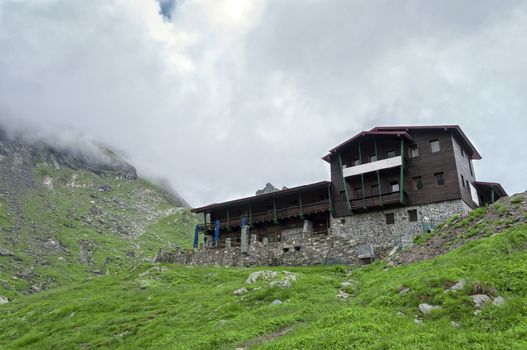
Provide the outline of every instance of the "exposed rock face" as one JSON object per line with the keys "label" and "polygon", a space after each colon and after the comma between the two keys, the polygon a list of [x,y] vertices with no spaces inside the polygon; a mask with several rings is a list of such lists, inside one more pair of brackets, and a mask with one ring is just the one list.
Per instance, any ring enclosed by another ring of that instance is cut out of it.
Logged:
{"label": "exposed rock face", "polygon": [[427,314],[433,311],[433,310],[437,310],[441,309],[441,306],[435,305],[431,305],[424,303],[419,305],[419,309],[423,314]]}
{"label": "exposed rock face", "polygon": [[278,273],[278,272],[275,271],[264,270],[260,271],[257,271],[250,274],[245,283],[250,284],[254,283],[260,279],[267,280],[277,277]]}
{"label": "exposed rock face", "polygon": [[275,187],[270,183],[267,183],[263,189],[259,190],[257,190],[255,194],[258,195],[267,194],[265,193],[270,193],[274,192],[279,191],[279,189]]}
{"label": "exposed rock face", "polygon": [[248,292],[247,288],[243,287],[241,288],[240,288],[234,291],[233,294],[235,296],[240,296]]}
{"label": "exposed rock face", "polygon": [[0,304],[5,304],[9,302],[9,301],[6,297],[2,296],[0,296]]}
{"label": "exposed rock face", "polygon": [[490,297],[486,295],[482,294],[478,294],[474,295],[471,295],[472,300],[473,298],[474,305],[476,308],[480,308],[482,307],[491,301]]}

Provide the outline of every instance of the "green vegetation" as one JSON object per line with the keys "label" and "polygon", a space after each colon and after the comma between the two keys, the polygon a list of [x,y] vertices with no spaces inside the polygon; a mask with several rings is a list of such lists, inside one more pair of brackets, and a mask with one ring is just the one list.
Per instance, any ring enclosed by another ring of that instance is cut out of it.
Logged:
{"label": "green vegetation", "polygon": [[[298,279],[290,289],[270,288],[264,280],[247,286],[243,281],[257,268],[220,268],[146,264],[109,276],[93,277],[86,281],[20,298],[0,307],[0,349],[74,349],[79,348],[102,349],[232,349],[238,346],[265,349],[301,348],[314,349],[525,349],[527,343],[527,224],[513,227],[495,236],[469,242],[454,251],[430,260],[405,266],[389,267],[383,261],[359,268],[323,266],[285,269],[298,274]],[[492,297],[501,296],[506,300],[503,306],[486,305],[476,317],[470,294],[484,293]],[[422,316],[417,308],[420,303],[440,305],[441,309]],[[455,292],[444,292],[460,279],[465,281],[464,288]],[[250,291],[242,297],[233,296],[233,291],[244,286]],[[335,296],[341,288],[352,296],[347,300],[341,300]],[[270,305],[275,298],[284,302],[279,305]],[[413,322],[417,315],[423,321],[419,324]],[[286,268],[271,268],[280,272]],[[409,287],[405,294],[399,291]],[[349,282],[345,288],[339,284]]]}

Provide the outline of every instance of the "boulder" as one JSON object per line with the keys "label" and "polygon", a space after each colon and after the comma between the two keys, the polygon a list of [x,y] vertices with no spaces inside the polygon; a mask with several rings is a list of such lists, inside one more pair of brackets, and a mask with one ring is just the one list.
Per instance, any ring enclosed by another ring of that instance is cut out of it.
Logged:
{"label": "boulder", "polygon": [[14,254],[8,250],[4,249],[0,249],[0,256],[14,256]]}
{"label": "boulder", "polygon": [[474,295],[471,295],[471,297],[474,303],[474,306],[479,309],[491,301],[490,297],[486,295],[482,294],[478,294]]}
{"label": "boulder", "polygon": [[460,280],[457,282],[449,288],[448,287],[447,291],[451,291],[456,292],[454,291],[460,290],[464,288],[465,284],[464,280]]}
{"label": "boulder", "polygon": [[254,283],[260,279],[267,280],[277,277],[278,273],[274,271],[264,270],[260,270],[262,271],[257,271],[250,274],[245,283],[250,284]]}
{"label": "boulder", "polygon": [[234,291],[233,294],[235,296],[240,296],[248,292],[247,288],[243,287],[241,288],[240,288]]}
{"label": "boulder", "polygon": [[0,304],[5,304],[9,302],[9,300],[5,297],[0,295]]}
{"label": "boulder", "polygon": [[276,299],[269,305],[278,305],[282,304],[282,301],[277,299]]}
{"label": "boulder", "polygon": [[419,305],[419,310],[424,314],[428,314],[434,310],[438,310],[441,309],[441,306],[436,305],[432,305],[424,303]]}
{"label": "boulder", "polygon": [[341,290],[337,293],[337,295],[336,296],[342,300],[346,300],[350,298],[351,295]]}
{"label": "boulder", "polygon": [[492,304],[496,306],[500,306],[504,305],[505,301],[505,299],[503,297],[499,296],[495,298],[494,298],[492,302]]}

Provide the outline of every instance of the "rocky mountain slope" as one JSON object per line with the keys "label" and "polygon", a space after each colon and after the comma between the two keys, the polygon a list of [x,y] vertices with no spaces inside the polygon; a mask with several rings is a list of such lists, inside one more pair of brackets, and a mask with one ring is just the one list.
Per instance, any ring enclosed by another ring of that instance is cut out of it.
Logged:
{"label": "rocky mountain slope", "polygon": [[135,168],[109,150],[100,148],[97,154],[68,149],[60,149],[41,143],[29,142],[16,138],[10,138],[0,130],[0,295],[10,299],[21,293],[33,293],[55,286],[97,275],[112,273],[135,262],[152,259],[159,247],[174,244],[186,246],[190,244],[195,218],[177,197],[137,176]]}

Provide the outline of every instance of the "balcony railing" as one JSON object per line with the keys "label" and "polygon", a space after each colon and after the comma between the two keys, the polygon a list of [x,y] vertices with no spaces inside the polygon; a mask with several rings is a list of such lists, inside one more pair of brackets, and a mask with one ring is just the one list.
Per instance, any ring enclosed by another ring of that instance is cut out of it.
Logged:
{"label": "balcony railing", "polygon": [[388,206],[407,203],[407,194],[403,190],[403,203],[401,203],[401,195],[400,191],[395,192],[387,193],[380,195],[379,194],[367,196],[363,198],[356,198],[350,200],[351,208],[353,210],[368,209],[379,208],[384,206]]}
{"label": "balcony railing", "polygon": [[[286,208],[276,208],[276,219],[300,217],[303,213],[303,215],[320,213],[329,212],[329,203],[328,199],[323,201],[303,204],[301,209],[299,205]],[[250,216],[246,215],[247,223],[252,224],[267,222],[273,222],[275,219],[275,213],[273,209],[267,211],[254,213],[252,215],[252,223]],[[225,219],[220,220],[220,227],[224,228],[227,227],[236,227],[241,225],[242,216],[236,216],[234,217],[230,217],[229,220]],[[213,230],[215,223],[207,223],[207,229]]]}
{"label": "balcony railing", "polygon": [[397,167],[403,165],[404,157],[398,156],[389,158],[375,161],[358,165],[347,167],[343,167],[342,171],[344,177],[348,177],[373,172],[379,170],[392,168]]}

